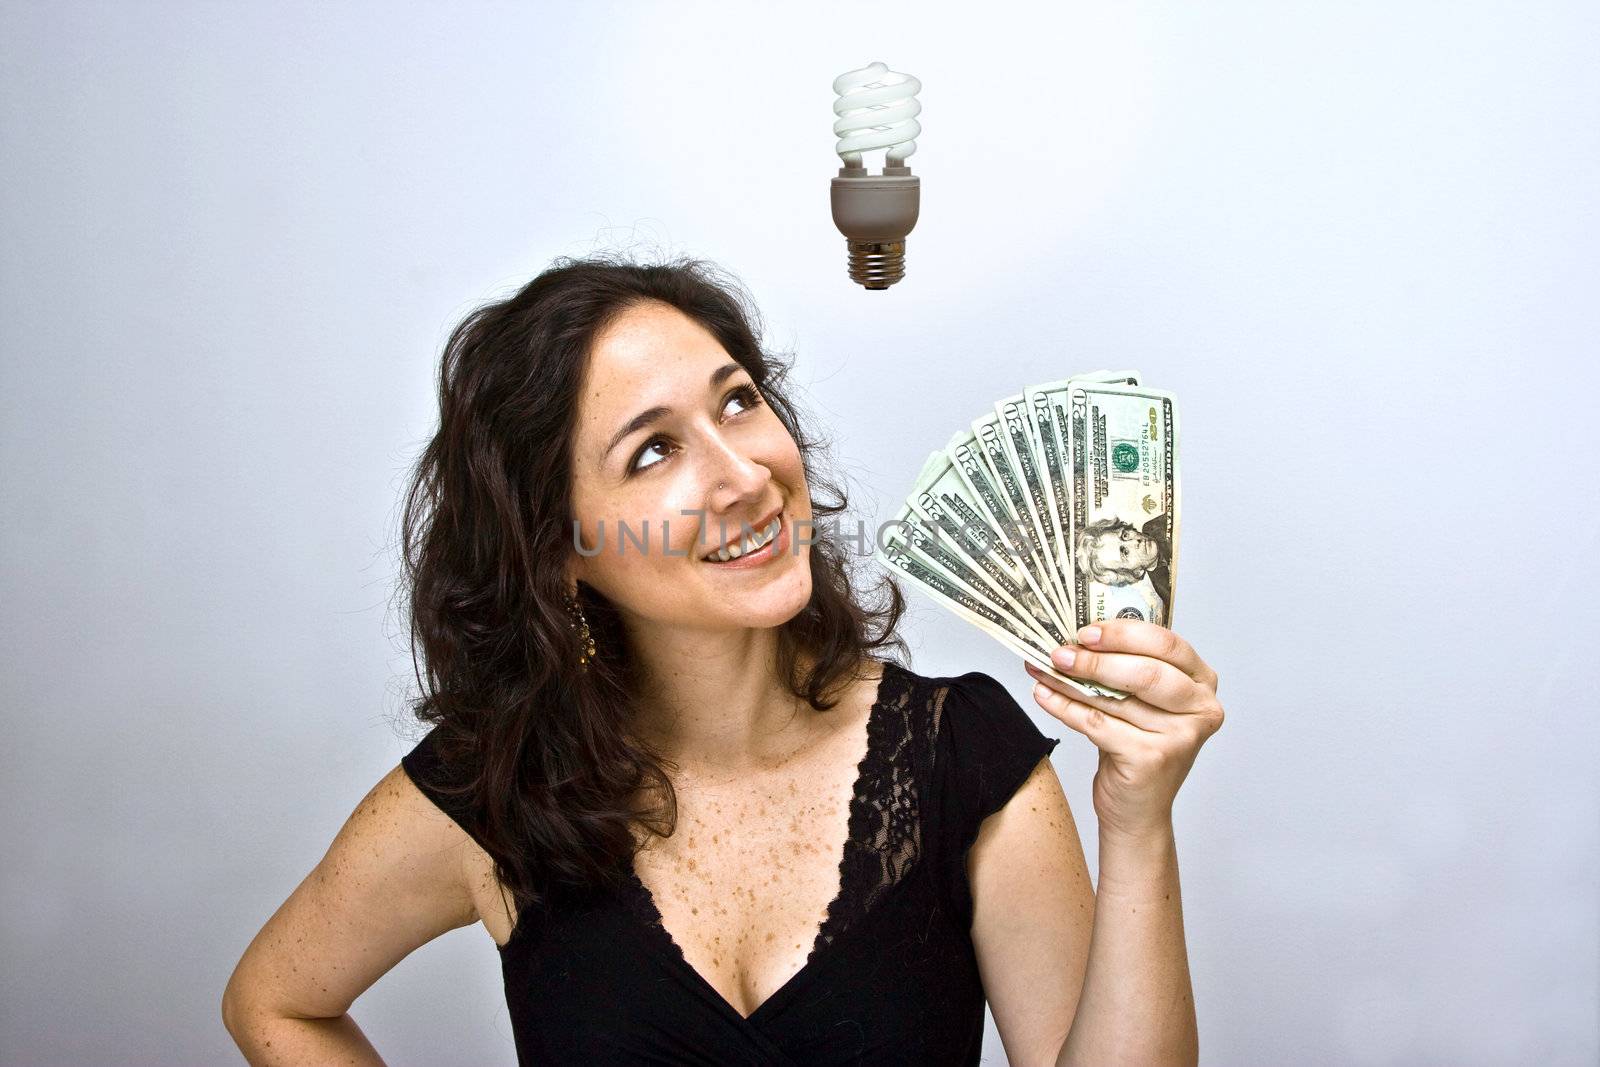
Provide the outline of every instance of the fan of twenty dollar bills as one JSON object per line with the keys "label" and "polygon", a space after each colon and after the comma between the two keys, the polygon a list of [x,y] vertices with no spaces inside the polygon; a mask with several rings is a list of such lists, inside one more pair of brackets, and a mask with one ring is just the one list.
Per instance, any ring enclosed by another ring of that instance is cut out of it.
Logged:
{"label": "fan of twenty dollar bills", "polygon": [[1112,617],[1130,617],[1170,626],[1179,524],[1178,412],[1173,394],[1141,386],[1138,371],[1096,371],[1024,389],[997,402],[929,456],[906,503],[877,539],[873,557],[1052,677],[1085,694],[1123,698],[1127,693],[1063,674],[1050,662],[1053,649],[1075,641],[1078,628]]}

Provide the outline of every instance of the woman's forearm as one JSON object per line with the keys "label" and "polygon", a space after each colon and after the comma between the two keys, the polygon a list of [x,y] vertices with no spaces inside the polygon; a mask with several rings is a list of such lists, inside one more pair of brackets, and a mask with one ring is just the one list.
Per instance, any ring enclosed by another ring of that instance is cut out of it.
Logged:
{"label": "woman's forearm", "polygon": [[1102,832],[1094,924],[1084,982],[1073,1023],[1057,1060],[1057,1067],[1084,1065],[1190,1065],[1198,1063],[1197,1025],[1185,945],[1175,840],[1170,823],[1159,831],[1132,839]]}
{"label": "woman's forearm", "polygon": [[227,1028],[251,1067],[281,1067],[310,1064],[345,1067],[384,1067],[384,1062],[351,1016],[347,1013],[336,1018],[306,1019],[263,1014],[249,1015],[228,1021]]}

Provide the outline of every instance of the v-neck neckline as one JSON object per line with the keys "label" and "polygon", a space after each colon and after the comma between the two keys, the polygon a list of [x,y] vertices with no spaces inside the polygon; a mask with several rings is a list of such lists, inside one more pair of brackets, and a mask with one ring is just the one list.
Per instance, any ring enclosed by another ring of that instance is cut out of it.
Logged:
{"label": "v-neck neckline", "polygon": [[882,659],[882,670],[872,704],[866,717],[866,744],[852,783],[846,839],[838,850],[838,885],[812,937],[812,945],[802,965],[747,1016],[743,1015],[687,958],[677,940],[667,928],[650,889],[639,877],[632,856],[627,863],[627,881],[639,905],[645,927],[665,954],[692,975],[698,986],[728,1012],[743,1022],[753,1024],[789,997],[802,981],[814,971],[822,954],[840,940],[837,935],[824,945],[821,937],[834,919],[837,910],[845,905],[847,867],[852,843],[866,837],[865,821],[871,810],[864,794],[868,776],[877,758],[882,719],[890,690],[890,673],[900,669],[898,664]]}

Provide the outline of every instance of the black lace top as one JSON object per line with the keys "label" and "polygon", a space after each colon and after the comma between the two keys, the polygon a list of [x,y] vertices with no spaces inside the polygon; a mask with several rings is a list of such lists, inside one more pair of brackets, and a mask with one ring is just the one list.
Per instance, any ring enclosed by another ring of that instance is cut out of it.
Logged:
{"label": "black lace top", "polygon": [[[499,952],[519,1064],[553,1063],[770,1065],[979,1063],[985,1002],[970,935],[972,904],[964,863],[982,820],[1000,808],[1060,739],[1046,737],[1000,682],[978,671],[955,677],[926,677],[887,661],[869,718],[867,753],[859,766],[837,896],[830,904],[805,965],[746,1018],[689,965],[666,929],[646,887],[631,870],[623,892],[564,897],[549,913],[526,908]],[[465,827],[472,826],[432,788],[444,772],[432,749],[430,732],[401,762],[420,790]]]}

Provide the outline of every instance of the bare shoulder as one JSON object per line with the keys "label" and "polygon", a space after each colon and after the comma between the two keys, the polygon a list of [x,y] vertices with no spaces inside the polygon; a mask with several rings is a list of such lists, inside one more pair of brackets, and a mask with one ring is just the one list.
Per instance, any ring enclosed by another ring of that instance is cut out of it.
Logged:
{"label": "bare shoulder", "polygon": [[401,766],[397,766],[390,775],[398,774],[396,785],[411,816],[425,824],[418,838],[432,836],[431,847],[436,848],[440,877],[452,877],[471,903],[471,916],[459,926],[480,920],[495,943],[502,946],[510,940],[515,922],[515,914],[511,903],[512,895],[501,883],[492,857],[457,823],[420,791]]}
{"label": "bare shoulder", "polygon": [[224,1002],[236,1008],[309,1018],[334,1017],[343,1014],[361,993],[412,951],[449,930],[473,923],[479,917],[465,877],[472,850],[477,848],[463,830],[422,793],[398,764],[368,791],[338,831],[323,857],[265,924],[247,948],[229,981]]}
{"label": "bare shoulder", "polygon": [[983,822],[966,860],[973,901],[972,936],[984,988],[1009,1060],[1014,1063],[1053,1063],[1075,1016],[1086,968],[1095,910],[1095,895],[1075,821],[1052,762],[1044,757],[1008,802]]}

